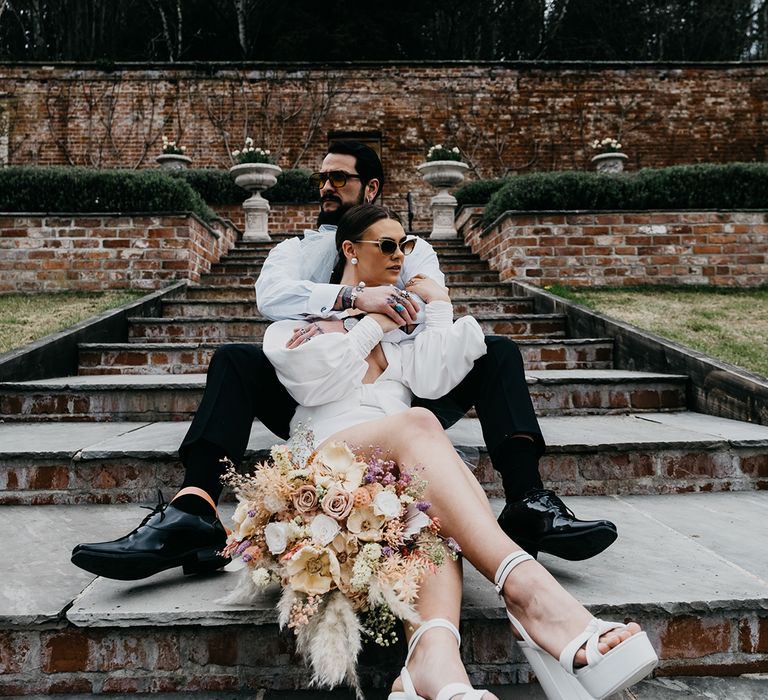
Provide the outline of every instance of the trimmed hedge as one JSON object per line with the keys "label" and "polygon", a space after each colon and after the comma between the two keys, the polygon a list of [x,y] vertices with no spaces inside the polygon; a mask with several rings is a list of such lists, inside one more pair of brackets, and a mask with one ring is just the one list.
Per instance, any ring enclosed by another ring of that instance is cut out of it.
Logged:
{"label": "trimmed hedge", "polygon": [[[174,176],[183,179],[196,190],[209,205],[240,204],[249,196],[246,190],[236,185],[228,171],[209,169],[167,171]],[[272,203],[319,202],[319,190],[308,183],[309,171],[300,169],[284,170],[278,177],[276,185],[264,191],[263,196]]]}
{"label": "trimmed hedge", "polygon": [[482,180],[469,182],[458,189],[455,194],[459,207],[466,205],[483,205],[487,204],[492,195],[508,183],[510,178],[494,180]]}
{"label": "trimmed hedge", "polygon": [[184,181],[154,170],[103,170],[75,167],[19,167],[0,168],[0,212],[85,212],[91,213],[177,211],[191,211],[208,222],[217,215],[206,204],[198,193]]}
{"label": "trimmed hedge", "polygon": [[[488,181],[485,188],[477,188],[478,197],[489,191],[493,192],[488,200],[482,219],[483,225],[489,225],[504,212],[510,210],[681,210],[704,209],[768,209],[768,163],[732,163],[720,165],[698,165],[676,166],[660,169],[646,169],[633,173],[612,176],[580,171],[537,173],[510,178],[505,181]],[[483,204],[465,197],[463,204]]]}

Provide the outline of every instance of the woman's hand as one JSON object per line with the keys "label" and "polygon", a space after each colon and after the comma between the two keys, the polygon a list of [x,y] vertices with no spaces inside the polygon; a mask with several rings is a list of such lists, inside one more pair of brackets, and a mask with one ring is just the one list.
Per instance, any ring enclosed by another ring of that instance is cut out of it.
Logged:
{"label": "woman's hand", "polygon": [[441,285],[431,278],[421,274],[417,274],[406,283],[406,291],[415,293],[427,303],[434,301],[450,301],[450,297],[447,288]]}

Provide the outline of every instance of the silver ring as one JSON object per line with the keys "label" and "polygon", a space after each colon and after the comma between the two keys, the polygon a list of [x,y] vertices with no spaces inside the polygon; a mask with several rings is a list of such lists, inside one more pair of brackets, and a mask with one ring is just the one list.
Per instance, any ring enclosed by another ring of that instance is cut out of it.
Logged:
{"label": "silver ring", "polygon": [[400,293],[401,298],[408,300],[411,296],[411,293],[406,290],[402,290]]}

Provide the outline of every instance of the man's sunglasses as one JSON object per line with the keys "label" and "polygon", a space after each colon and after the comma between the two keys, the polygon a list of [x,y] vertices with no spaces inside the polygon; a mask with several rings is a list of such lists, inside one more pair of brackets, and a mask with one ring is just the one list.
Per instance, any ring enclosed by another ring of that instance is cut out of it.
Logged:
{"label": "man's sunglasses", "polygon": [[309,181],[311,185],[320,189],[329,181],[334,188],[341,188],[345,186],[350,178],[361,179],[359,175],[338,170],[327,172],[318,172],[314,173],[309,176]]}
{"label": "man's sunglasses", "polygon": [[356,244],[361,243],[365,243],[378,245],[381,252],[385,255],[392,255],[399,248],[404,255],[409,255],[413,250],[417,240],[417,236],[407,236],[398,242],[389,238],[381,238],[375,241],[358,240],[354,242]]}

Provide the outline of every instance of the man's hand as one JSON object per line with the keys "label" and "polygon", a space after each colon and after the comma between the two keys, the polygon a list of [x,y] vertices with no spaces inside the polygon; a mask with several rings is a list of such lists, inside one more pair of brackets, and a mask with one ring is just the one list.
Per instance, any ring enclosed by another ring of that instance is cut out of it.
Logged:
{"label": "man's hand", "polygon": [[343,323],[341,320],[320,320],[295,328],[292,336],[286,344],[287,349],[294,349],[307,342],[317,335],[336,332],[344,332]]}
{"label": "man's hand", "polygon": [[388,316],[398,327],[416,323],[416,315],[419,309],[418,303],[410,297],[409,293],[394,286],[385,286],[367,287],[356,296],[355,308],[370,313],[377,313]]}

